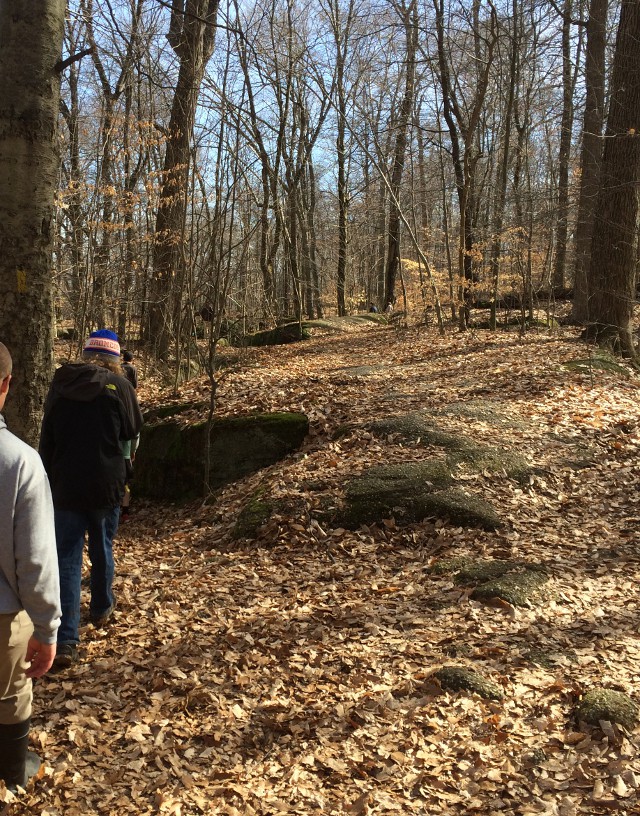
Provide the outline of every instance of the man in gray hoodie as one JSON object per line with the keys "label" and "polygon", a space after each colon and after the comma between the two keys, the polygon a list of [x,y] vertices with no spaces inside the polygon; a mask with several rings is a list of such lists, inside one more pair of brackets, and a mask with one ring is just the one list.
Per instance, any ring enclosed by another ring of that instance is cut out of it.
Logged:
{"label": "man in gray hoodie", "polygon": [[[61,614],[52,499],[48,481],[41,461],[36,451],[9,432],[0,413],[0,778],[10,790],[24,785],[40,764],[37,756],[28,752],[28,746],[32,699],[32,679],[43,676],[52,665],[56,650],[56,636]],[[6,346],[0,342],[0,412],[4,406],[11,378],[12,362]]]}

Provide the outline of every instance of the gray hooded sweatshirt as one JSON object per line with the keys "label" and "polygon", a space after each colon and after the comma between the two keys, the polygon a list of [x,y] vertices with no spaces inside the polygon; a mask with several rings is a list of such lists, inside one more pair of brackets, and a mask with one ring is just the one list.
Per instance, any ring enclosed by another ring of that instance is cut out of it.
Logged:
{"label": "gray hooded sweatshirt", "polygon": [[24,609],[33,622],[35,637],[42,643],[55,643],[61,615],[58,571],[53,510],[50,487],[38,453],[11,433],[0,414],[0,614],[14,614]]}

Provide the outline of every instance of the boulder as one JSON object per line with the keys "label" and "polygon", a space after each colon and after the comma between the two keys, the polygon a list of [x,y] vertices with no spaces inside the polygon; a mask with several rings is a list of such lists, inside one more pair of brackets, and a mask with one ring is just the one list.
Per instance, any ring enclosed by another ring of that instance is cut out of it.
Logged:
{"label": "boulder", "polygon": [[606,721],[619,724],[631,731],[638,723],[640,710],[634,701],[622,692],[600,687],[596,687],[586,692],[575,711],[578,720],[596,726],[602,721]]}
{"label": "boulder", "polygon": [[504,601],[514,606],[528,606],[540,600],[543,596],[543,587],[550,579],[544,568],[539,565],[522,561],[496,560],[485,561],[463,557],[440,559],[430,568],[430,572],[435,575],[453,574],[456,584],[476,586],[470,596],[474,600],[490,603],[497,599]]}
{"label": "boulder", "polygon": [[[280,412],[214,419],[209,439],[210,462],[209,489],[215,489],[275,463],[300,447],[309,429],[308,419],[305,414]],[[139,495],[155,499],[186,500],[204,495],[205,454],[207,447],[207,423],[202,421],[186,425],[174,418],[143,426],[140,445],[135,461],[134,490]]]}

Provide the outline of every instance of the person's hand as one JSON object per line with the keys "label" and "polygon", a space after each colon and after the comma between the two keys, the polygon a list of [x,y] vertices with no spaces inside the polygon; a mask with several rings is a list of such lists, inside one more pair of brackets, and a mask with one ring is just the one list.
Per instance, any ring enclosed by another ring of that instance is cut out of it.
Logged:
{"label": "person's hand", "polygon": [[27,645],[26,662],[30,664],[25,673],[27,677],[34,679],[42,676],[51,668],[56,652],[56,644],[46,644],[41,642],[32,635]]}

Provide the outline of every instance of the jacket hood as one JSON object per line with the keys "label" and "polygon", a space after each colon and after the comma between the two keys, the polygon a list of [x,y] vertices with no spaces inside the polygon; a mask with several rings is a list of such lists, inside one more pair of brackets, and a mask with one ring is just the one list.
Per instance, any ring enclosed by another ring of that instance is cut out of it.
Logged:
{"label": "jacket hood", "polygon": [[80,402],[90,402],[99,396],[104,390],[106,385],[113,376],[109,370],[100,366],[84,363],[68,363],[57,369],[54,375],[51,388],[58,396]]}

